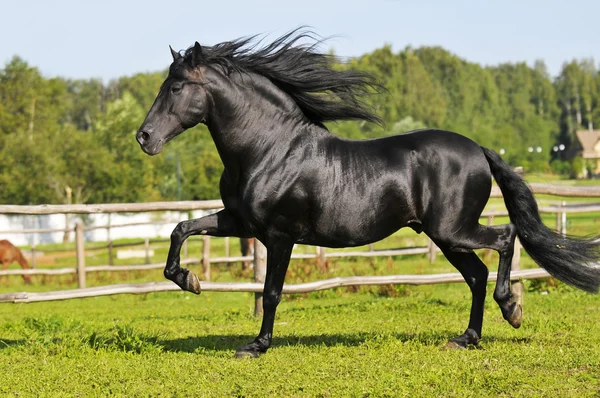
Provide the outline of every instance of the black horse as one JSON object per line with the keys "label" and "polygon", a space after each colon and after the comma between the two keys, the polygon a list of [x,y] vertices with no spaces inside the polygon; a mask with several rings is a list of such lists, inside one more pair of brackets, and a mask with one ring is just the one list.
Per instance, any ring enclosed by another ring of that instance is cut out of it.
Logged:
{"label": "black horse", "polygon": [[[183,54],[171,50],[173,59],[168,76],[136,137],[143,151],[151,155],[157,155],[169,140],[200,122],[207,125],[225,167],[219,186],[225,210],[196,220],[183,221],[174,229],[164,275],[185,290],[200,294],[200,285],[196,275],[180,267],[180,250],[184,240],[195,234],[257,238],[268,248],[262,328],[255,340],[237,349],[236,356],[256,356],[267,351],[272,341],[274,319],[294,243],[334,247],[358,246],[377,241],[406,226],[427,234],[464,277],[472,292],[472,304],[469,324],[465,333],[451,340],[450,345],[460,347],[478,343],[481,337],[488,269],[472,250],[487,247],[499,252],[498,278],[494,295],[504,317],[515,329],[521,325],[522,309],[511,297],[510,272],[515,236],[519,237],[524,248],[537,263],[559,279],[587,291],[596,292],[600,283],[600,269],[591,265],[599,258],[595,239],[564,238],[542,225],[536,203],[528,187],[495,152],[453,132],[430,129],[365,141],[346,140],[331,134],[322,123],[332,120],[352,119],[376,122],[381,121],[360,99],[378,84],[369,74],[332,68],[330,57],[317,51],[314,45],[299,44],[311,35],[301,31],[294,31],[259,49],[251,37],[202,48],[197,42]],[[510,215],[511,224],[494,226],[479,225],[479,218],[490,195],[492,175],[500,186]]]}

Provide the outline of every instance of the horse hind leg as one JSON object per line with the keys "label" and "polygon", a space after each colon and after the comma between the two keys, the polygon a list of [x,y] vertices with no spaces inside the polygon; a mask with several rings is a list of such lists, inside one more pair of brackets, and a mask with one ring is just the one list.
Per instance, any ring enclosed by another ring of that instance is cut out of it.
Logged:
{"label": "horse hind leg", "polygon": [[496,285],[494,293],[494,298],[500,307],[504,318],[509,324],[515,328],[519,328],[522,321],[522,307],[512,295],[510,277],[513,256],[514,254],[514,244],[516,237],[516,227],[511,224],[496,227],[499,229],[504,228],[505,233],[501,235],[499,240],[501,244],[502,248],[498,250],[500,259],[498,268]]}
{"label": "horse hind leg", "polygon": [[516,227],[512,224],[505,224],[496,226],[485,226],[479,225],[476,232],[463,241],[462,245],[466,246],[473,249],[488,248],[495,250],[499,253],[499,261],[496,284],[493,297],[499,306],[503,316],[513,328],[519,328],[522,320],[522,307],[512,296],[510,280],[510,276],[512,261],[514,253],[514,245],[517,234]]}
{"label": "horse hind leg", "polygon": [[440,248],[450,263],[460,272],[471,291],[472,295],[472,302],[470,312],[469,324],[466,330],[463,334],[448,341],[445,348],[449,349],[460,348],[467,348],[468,345],[477,345],[481,338],[487,283],[489,273],[487,268],[474,252],[470,251],[466,252],[464,251],[456,252],[442,245]]}
{"label": "horse hind leg", "polygon": [[514,243],[516,236],[516,229],[514,225],[510,224],[495,226],[486,226],[478,224],[472,228],[468,228],[463,225],[459,233],[452,236],[431,236],[434,241],[439,242],[438,246],[447,248],[451,252],[468,252],[477,249],[488,248],[498,251],[500,259],[498,267],[496,287],[494,293],[494,298],[501,310],[503,316],[513,327],[517,328],[520,326],[522,318],[522,309],[520,304],[513,300],[510,285],[510,275],[512,258],[514,253]]}

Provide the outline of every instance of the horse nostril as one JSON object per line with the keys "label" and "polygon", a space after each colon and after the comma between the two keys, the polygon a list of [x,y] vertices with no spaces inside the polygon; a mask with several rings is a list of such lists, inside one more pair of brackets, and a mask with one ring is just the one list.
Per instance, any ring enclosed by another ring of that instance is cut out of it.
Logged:
{"label": "horse nostril", "polygon": [[143,143],[148,141],[150,138],[150,137],[149,133],[139,130],[136,136],[136,137],[139,143],[143,144]]}

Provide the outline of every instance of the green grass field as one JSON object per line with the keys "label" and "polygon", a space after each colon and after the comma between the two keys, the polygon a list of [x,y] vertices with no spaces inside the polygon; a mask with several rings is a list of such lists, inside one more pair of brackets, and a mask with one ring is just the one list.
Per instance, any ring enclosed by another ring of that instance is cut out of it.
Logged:
{"label": "green grass field", "polygon": [[[253,316],[254,296],[246,293],[159,293],[137,296],[127,295],[56,302],[25,304],[0,304],[0,397],[69,397],[140,396],[211,397],[216,396],[261,397],[357,397],[404,396],[451,397],[512,396],[600,397],[600,297],[577,291],[551,279],[544,281],[525,281],[524,315],[522,327],[516,331],[505,321],[491,295],[494,285],[489,283],[482,341],[478,350],[442,351],[445,341],[465,331],[469,316],[470,294],[465,283],[415,287],[395,286],[344,288],[303,295],[285,296],[276,319],[274,345],[266,355],[254,360],[233,359],[235,349],[254,338],[260,327],[260,319]],[[319,267],[312,261],[294,260],[288,271],[286,283],[299,283],[337,276],[360,275],[427,274],[456,271],[440,254],[432,265],[424,255],[368,259],[330,259],[325,267]],[[17,275],[0,282],[0,293],[19,291],[43,291],[76,288],[76,276],[33,277],[34,285],[26,287]],[[164,281],[161,270],[141,272],[89,273],[88,286],[130,282]],[[377,249],[427,245],[425,237],[406,228],[373,246]],[[581,235],[598,233],[598,214],[568,215],[568,233]],[[213,266],[212,281],[249,281],[253,274],[242,272],[239,264]],[[107,264],[107,250],[90,251],[85,259],[88,265]],[[498,255],[483,251],[479,253],[492,271],[496,269]],[[189,247],[191,257],[201,256],[201,241],[192,237]],[[165,261],[167,245],[156,245],[153,262]],[[212,240],[212,256],[224,255],[223,239]],[[73,267],[74,259],[65,256],[47,267]],[[522,269],[536,266],[523,252]],[[543,221],[554,228],[555,215],[544,215]],[[489,206],[501,209],[501,200],[493,199]],[[232,238],[232,254],[239,251],[238,242]],[[313,247],[299,247],[298,252],[314,252]],[[506,217],[496,217],[495,224],[509,222]],[[121,260],[117,264],[136,263],[140,260]],[[561,199],[542,197],[542,201],[555,202]],[[536,182],[547,182],[544,176],[536,176]],[[200,266],[190,267],[201,274]]]}
{"label": "green grass field", "polygon": [[186,293],[159,293],[140,296],[120,296],[34,304],[0,306],[0,396],[175,396],[179,397],[222,396],[317,396],[328,397],[351,396],[457,396],[564,396],[583,397],[600,395],[600,301],[598,297],[565,288],[527,284],[533,291],[525,295],[524,322],[520,329],[514,330],[503,320],[496,304],[488,296],[483,339],[479,349],[456,351],[440,350],[446,341],[463,331],[468,320],[470,293],[464,284],[428,286],[351,292],[345,289],[284,298],[276,320],[274,346],[267,354],[255,360],[236,360],[232,356],[236,348],[254,337],[261,323],[253,315],[253,296],[245,293],[207,293],[197,296]]}

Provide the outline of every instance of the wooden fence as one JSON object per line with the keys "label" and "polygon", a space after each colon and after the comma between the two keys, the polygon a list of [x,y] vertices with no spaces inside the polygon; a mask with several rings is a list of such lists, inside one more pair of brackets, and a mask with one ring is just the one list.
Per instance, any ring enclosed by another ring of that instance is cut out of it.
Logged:
{"label": "wooden fence", "polygon": [[[25,292],[4,294],[0,294],[0,302],[26,302],[43,301],[128,293],[143,293],[176,290],[180,289],[170,282],[143,284],[124,284],[90,288],[86,288],[86,276],[87,272],[110,271],[125,271],[164,268],[164,263],[137,265],[121,265],[85,266],[84,229],[112,228],[142,224],[134,223],[119,225],[84,227],[79,221],[74,228],[75,233],[77,268],[13,270],[0,271],[0,275],[50,275],[77,274],[79,289],[40,293],[29,293]],[[182,264],[202,263],[204,279],[201,283],[201,288],[206,291],[240,291],[256,293],[256,311],[261,312],[261,295],[266,269],[266,254],[264,246],[257,241],[254,256],[236,256],[210,257],[210,237],[203,238],[203,258],[190,258],[182,260]],[[216,210],[223,207],[220,200],[206,201],[162,202],[131,204],[63,205],[21,206],[0,205],[0,214],[81,214],[160,211]],[[299,293],[345,286],[392,284],[423,284],[463,282],[462,276],[458,273],[426,275],[367,276],[328,279],[322,281],[284,286],[284,293]],[[314,258],[318,261],[336,257],[360,257],[393,256],[415,254],[428,254],[430,261],[434,261],[437,249],[431,242],[425,247],[416,247],[391,250],[330,252],[318,247],[314,254],[294,254],[292,258]],[[210,281],[210,263],[254,261],[255,278],[253,283],[219,283]],[[529,184],[534,193],[572,197],[600,197],[600,187],[569,187],[540,184]],[[600,204],[583,204],[566,206],[563,202],[560,206],[540,206],[540,213],[556,213],[557,229],[566,234],[566,213],[600,212]],[[524,279],[545,278],[549,275],[542,269],[520,271],[520,247],[517,247],[512,276],[513,280]],[[488,217],[488,224],[492,224],[495,216],[507,216],[507,210],[484,211],[483,217]],[[37,229],[39,230],[11,231],[17,233],[66,232],[62,229]],[[495,186],[492,191],[492,197],[502,197],[499,189]],[[490,280],[495,280],[495,273],[490,273]]]}

